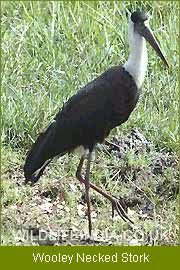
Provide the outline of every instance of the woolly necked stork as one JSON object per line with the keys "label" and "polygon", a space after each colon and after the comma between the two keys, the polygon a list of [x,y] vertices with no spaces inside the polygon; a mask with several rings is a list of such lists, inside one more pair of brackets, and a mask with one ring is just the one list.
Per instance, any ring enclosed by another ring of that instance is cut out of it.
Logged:
{"label": "woolly necked stork", "polygon": [[[149,18],[144,12],[136,11],[129,16],[129,31],[128,36],[129,40],[130,52],[129,58],[125,64],[112,67],[81,89],[73,96],[66,103],[57,114],[52,122],[45,132],[41,133],[32,147],[27,156],[24,167],[25,182],[35,183],[41,176],[45,168],[54,157],[63,155],[71,152],[77,148],[81,147],[81,156],[79,164],[77,168],[76,176],[79,181],[85,185],[85,191],[87,206],[87,211],[89,226],[89,233],[90,239],[92,234],[92,228],[89,189],[91,188],[101,194],[112,203],[112,207],[116,210],[123,220],[132,222],[127,215],[122,201],[113,196],[109,195],[90,181],[90,176],[91,164],[93,160],[93,152],[97,143],[103,143],[104,139],[108,136],[111,130],[116,127],[127,121],[130,115],[137,103],[139,96],[139,89],[141,88],[146,72],[148,60],[147,56],[146,41],[147,40],[162,60],[166,66],[169,66],[162,52],[158,43],[149,26]],[[87,158],[87,164],[84,177],[82,174],[83,162]]]}

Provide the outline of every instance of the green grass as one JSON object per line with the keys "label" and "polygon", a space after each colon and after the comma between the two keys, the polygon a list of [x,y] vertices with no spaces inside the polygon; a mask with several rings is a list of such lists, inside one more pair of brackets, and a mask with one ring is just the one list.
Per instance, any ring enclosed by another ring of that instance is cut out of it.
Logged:
{"label": "green grass", "polygon": [[[2,146],[3,158],[2,177],[4,233],[3,243],[19,244],[16,238],[17,226],[28,225],[43,227],[48,226],[55,229],[73,225],[82,229],[88,226],[85,218],[78,217],[76,210],[81,199],[82,187],[76,183],[74,178],[78,157],[65,157],[54,163],[36,187],[27,187],[23,185],[23,175],[22,168],[26,152],[37,137],[37,134],[45,128],[65,101],[80,88],[110,67],[126,61],[129,52],[127,36],[128,23],[126,17],[126,10],[133,10],[141,8],[152,15],[150,23],[170,64],[170,70],[165,69],[162,62],[148,44],[149,60],[148,71],[138,106],[129,119],[124,125],[114,130],[111,135],[115,135],[119,138],[128,134],[134,126],[153,144],[150,152],[137,157],[133,151],[128,151],[124,159],[120,160],[103,152],[98,157],[93,172],[93,180],[107,190],[121,196],[131,197],[135,192],[135,185],[139,186],[155,206],[152,220],[141,221],[137,213],[133,214],[140,229],[144,227],[146,237],[155,228],[161,225],[164,231],[170,229],[169,238],[161,240],[158,237],[154,244],[172,244],[177,242],[177,234],[170,237],[176,226],[177,218],[177,197],[161,202],[162,198],[156,194],[156,188],[160,183],[168,188],[172,188],[173,183],[177,181],[177,168],[170,166],[164,169],[162,175],[148,176],[148,169],[153,163],[155,154],[164,151],[172,154],[175,160],[178,147],[178,35],[178,17],[179,7],[178,2],[148,1],[138,3],[131,1],[118,2],[98,1],[82,2],[44,1],[2,1],[2,71],[1,83],[2,91],[1,95],[2,105]],[[98,230],[110,229],[117,236],[121,226],[130,239],[131,235],[126,225],[118,218],[113,224],[108,220],[110,205],[93,193],[94,203],[93,208],[100,219],[95,218],[93,226]],[[41,193],[57,186],[62,192],[68,208],[70,212],[63,211],[54,206],[53,218],[43,214],[39,206],[43,199]],[[119,177],[114,177],[114,183],[110,180],[118,171],[120,167],[128,168],[126,183],[122,182]],[[129,180],[140,167],[142,173],[134,184]],[[69,182],[76,186],[76,192],[72,193]],[[157,219],[159,215],[163,216],[161,222]],[[21,244],[33,244],[22,240]],[[122,244],[120,240],[114,244]],[[32,201],[34,206],[30,207]]]}

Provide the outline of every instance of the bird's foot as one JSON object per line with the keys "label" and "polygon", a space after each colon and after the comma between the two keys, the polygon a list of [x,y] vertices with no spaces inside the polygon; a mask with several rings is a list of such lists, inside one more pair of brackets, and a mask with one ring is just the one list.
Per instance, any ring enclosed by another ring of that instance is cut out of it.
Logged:
{"label": "bird's foot", "polygon": [[123,199],[121,198],[119,199],[115,197],[113,197],[111,201],[112,203],[112,219],[114,216],[114,210],[116,210],[120,216],[126,223],[128,221],[133,224],[135,223],[128,217],[127,212],[127,207]]}

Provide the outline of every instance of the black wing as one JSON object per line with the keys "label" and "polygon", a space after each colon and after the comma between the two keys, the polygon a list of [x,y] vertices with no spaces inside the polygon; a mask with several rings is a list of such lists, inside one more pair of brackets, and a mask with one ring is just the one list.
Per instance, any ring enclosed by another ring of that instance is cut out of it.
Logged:
{"label": "black wing", "polygon": [[77,92],[77,94],[70,98],[59,113],[57,115],[55,119],[57,124],[57,136],[64,146],[64,150],[73,148],[79,145],[83,145],[83,146],[91,149],[98,142],[102,142],[109,133],[111,129],[127,120],[128,117],[135,105],[134,99],[137,88],[132,78],[121,66],[117,66],[110,69],[93,81]]}
{"label": "black wing", "polygon": [[45,168],[52,158],[58,155],[62,155],[71,151],[78,146],[81,145],[92,150],[94,146],[97,142],[102,142],[109,133],[111,129],[119,125],[127,120],[137,101],[138,97],[138,93],[137,88],[132,78],[122,67],[118,66],[110,69],[79,91],[72,97],[67,102],[56,116],[52,124],[41,134],[40,134],[27,156],[26,161],[24,166],[24,170],[26,181],[36,182],[42,174]]}

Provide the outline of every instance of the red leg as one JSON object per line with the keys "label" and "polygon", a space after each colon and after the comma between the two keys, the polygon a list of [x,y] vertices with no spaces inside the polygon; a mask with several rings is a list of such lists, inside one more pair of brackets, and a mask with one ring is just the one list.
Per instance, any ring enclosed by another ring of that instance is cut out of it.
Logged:
{"label": "red leg", "polygon": [[[89,183],[89,187],[90,187],[94,190],[99,193],[106,198],[112,203],[112,208],[113,210],[116,209],[118,213],[124,221],[128,221],[132,223],[133,225],[133,222],[127,215],[126,211],[124,209],[123,202],[120,201],[122,200],[110,195],[105,192],[100,188],[90,182]],[[77,179],[82,183],[84,183],[86,186],[86,181],[82,176],[82,169],[83,163],[85,158],[83,156],[80,160],[77,170],[76,175]]]}
{"label": "red leg", "polygon": [[87,165],[86,169],[85,180],[85,185],[86,195],[87,211],[88,215],[89,229],[89,234],[91,240],[92,232],[92,226],[91,215],[90,200],[89,190],[90,188],[90,183],[89,181],[90,173],[91,157],[92,153],[90,152],[88,155]]}

